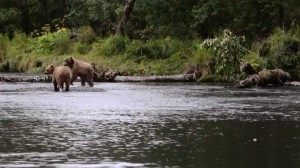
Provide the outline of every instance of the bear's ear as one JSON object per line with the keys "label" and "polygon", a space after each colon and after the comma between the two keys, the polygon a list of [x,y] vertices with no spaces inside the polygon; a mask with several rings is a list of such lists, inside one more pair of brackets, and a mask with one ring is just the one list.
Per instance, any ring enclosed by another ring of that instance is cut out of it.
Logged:
{"label": "bear's ear", "polygon": [[75,61],[73,57],[71,55],[70,59],[70,63],[73,64],[74,64]]}
{"label": "bear's ear", "polygon": [[52,68],[55,66],[52,64],[49,66]]}

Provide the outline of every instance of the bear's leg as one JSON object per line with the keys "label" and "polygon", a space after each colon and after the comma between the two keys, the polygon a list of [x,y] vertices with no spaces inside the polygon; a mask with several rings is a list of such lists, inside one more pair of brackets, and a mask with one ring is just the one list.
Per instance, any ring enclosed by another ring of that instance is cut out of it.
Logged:
{"label": "bear's leg", "polygon": [[59,84],[60,89],[63,90],[64,86],[64,84],[65,83],[61,82]]}
{"label": "bear's leg", "polygon": [[59,91],[58,85],[56,80],[54,80],[53,83],[54,87],[54,91]]}
{"label": "bear's leg", "polygon": [[81,86],[85,86],[86,78],[85,77],[81,77]]}
{"label": "bear's leg", "polygon": [[69,83],[68,82],[64,83],[66,84],[66,90],[64,91],[69,91]]}
{"label": "bear's leg", "polygon": [[88,83],[90,87],[93,87],[93,83],[92,78],[91,78],[87,80],[87,84]]}
{"label": "bear's leg", "polygon": [[73,85],[73,83],[77,78],[77,74],[73,74],[71,79],[70,84]]}
{"label": "bear's leg", "polygon": [[85,80],[81,79],[81,86],[85,86]]}

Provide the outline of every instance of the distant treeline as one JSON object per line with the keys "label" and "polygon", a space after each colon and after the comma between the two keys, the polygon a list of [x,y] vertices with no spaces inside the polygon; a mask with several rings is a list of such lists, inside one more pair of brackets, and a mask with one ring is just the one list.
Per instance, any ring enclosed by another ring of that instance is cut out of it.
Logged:
{"label": "distant treeline", "polygon": [[[130,18],[126,23],[126,35],[131,39],[135,39],[146,40],[158,38],[164,38],[168,36],[184,39],[192,39],[214,37],[225,29],[230,29],[234,34],[246,36],[246,39],[251,40],[261,39],[270,35],[276,27],[287,29],[293,24],[299,23],[300,17],[300,0],[238,0],[203,0],[199,1],[191,0],[135,0],[134,7],[130,14]],[[43,26],[49,24],[54,31],[56,26],[65,27],[70,29],[85,26],[90,26],[98,36],[106,37],[115,33],[118,24],[124,11],[125,0],[0,0],[0,33],[7,34],[12,37],[14,31],[18,30],[29,34],[35,31],[40,31]]]}

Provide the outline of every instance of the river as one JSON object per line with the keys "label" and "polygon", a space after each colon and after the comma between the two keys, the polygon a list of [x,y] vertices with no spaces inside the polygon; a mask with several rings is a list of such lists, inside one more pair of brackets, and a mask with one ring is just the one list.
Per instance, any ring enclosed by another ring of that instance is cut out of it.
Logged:
{"label": "river", "polygon": [[70,92],[54,92],[51,83],[0,83],[0,167],[48,167],[69,168],[73,167],[94,168],[132,168],[155,167],[235,168],[249,168],[300,167],[300,87],[260,88],[240,89],[217,85],[185,83],[96,83],[93,88],[79,86],[78,82],[70,87]]}

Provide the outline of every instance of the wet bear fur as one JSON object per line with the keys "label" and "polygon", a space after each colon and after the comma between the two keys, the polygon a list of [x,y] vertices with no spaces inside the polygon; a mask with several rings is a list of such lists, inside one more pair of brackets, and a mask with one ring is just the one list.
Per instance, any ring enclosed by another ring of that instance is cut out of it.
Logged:
{"label": "wet bear fur", "polygon": [[257,74],[257,73],[250,63],[247,62],[243,64],[240,66],[240,72],[244,72],[248,75],[250,75]]}
{"label": "wet bear fur", "polygon": [[276,72],[279,80],[284,83],[291,80],[291,76],[290,73],[286,72],[281,69],[275,68],[277,69],[271,70],[275,72]]}
{"label": "wet bear fur", "polygon": [[59,66],[55,67],[54,65],[49,65],[46,69],[44,73],[44,74],[51,75],[52,75],[52,82],[54,87],[54,91],[59,91],[59,87],[62,91],[65,83],[66,89],[65,87],[65,91],[69,91],[69,88],[72,75],[72,72],[70,68],[65,66]]}
{"label": "wet bear fur", "polygon": [[283,84],[291,79],[291,75],[289,73],[277,68],[278,69],[271,70],[267,70],[265,69],[259,72],[258,75],[259,75],[261,79],[260,78],[259,86],[267,86],[271,84],[275,86],[282,85],[280,86],[285,85]]}
{"label": "wet bear fur", "polygon": [[65,64],[63,65],[70,67],[72,71],[73,75],[71,79],[71,84],[76,80],[78,76],[80,77],[81,81],[81,86],[85,86],[85,82],[87,82],[91,88],[92,86],[93,88],[93,80],[95,72],[93,66],[89,63],[79,60],[76,59],[72,57],[69,57],[64,60]]}
{"label": "wet bear fur", "polygon": [[238,82],[236,86],[240,88],[250,88],[255,86],[259,86],[258,85],[261,79],[258,74],[253,74],[251,75],[250,75],[245,79],[241,81]]}

